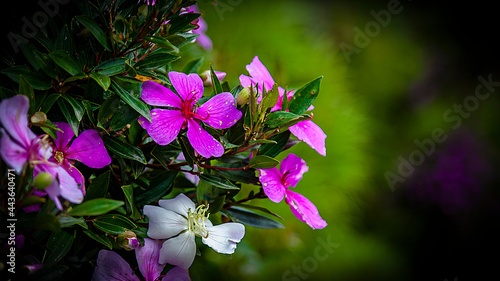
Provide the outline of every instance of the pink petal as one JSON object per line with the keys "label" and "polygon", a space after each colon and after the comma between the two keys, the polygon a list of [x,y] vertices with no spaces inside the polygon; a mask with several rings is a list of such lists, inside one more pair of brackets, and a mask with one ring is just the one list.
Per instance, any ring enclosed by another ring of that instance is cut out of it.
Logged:
{"label": "pink petal", "polygon": [[151,122],[146,119],[146,118],[142,116],[140,117],[139,117],[137,121],[139,125],[141,125],[142,128],[146,130],[148,129],[151,124]]}
{"label": "pink petal", "polygon": [[140,281],[140,279],[136,276],[128,263],[118,254],[112,251],[104,250],[100,250],[98,255],[97,262],[91,281]]}
{"label": "pink petal", "polygon": [[194,34],[199,34],[199,35],[196,39],[196,41],[201,47],[207,51],[208,51],[212,50],[213,46],[212,40],[202,31],[201,31],[198,29],[194,30],[193,31]]}
{"label": "pink petal", "polygon": [[56,149],[63,152],[66,152],[67,148],[68,145],[74,136],[74,132],[73,131],[68,123],[53,123],[62,131],[56,131],[56,134],[57,138],[54,142]]}
{"label": "pink petal", "polygon": [[3,100],[0,104],[0,121],[3,127],[8,134],[23,147],[28,147],[31,142],[36,136],[28,127],[28,118],[29,100],[26,96],[22,95],[17,95],[10,98]]}
{"label": "pink petal", "polygon": [[163,277],[162,281],[191,281],[191,279],[190,277],[187,269],[184,269],[176,266],[167,272],[167,274]]}
{"label": "pink petal", "polygon": [[215,157],[219,157],[223,155],[225,151],[222,145],[211,135],[205,130],[194,120],[190,119],[188,122],[188,126],[187,137],[195,151],[201,155],[206,158]]}
{"label": "pink petal", "polygon": [[307,121],[302,121],[293,126],[289,128],[290,132],[294,135],[300,140],[305,142],[312,148],[316,150],[321,156],[326,156],[326,152],[325,141],[327,136],[320,127],[310,120],[305,120]]}
{"label": "pink petal", "polygon": [[[272,77],[267,69],[262,63],[256,55],[250,64],[246,66],[246,68],[252,78],[260,84],[264,83],[267,92],[268,91],[273,87],[275,83]],[[262,88],[260,86],[259,88],[259,92],[262,92]]]}
{"label": "pink petal", "polygon": [[181,108],[181,100],[179,96],[169,89],[155,82],[151,81],[145,81],[142,85],[142,89],[141,98],[148,104],[154,106],[160,106]]}
{"label": "pink petal", "polygon": [[7,165],[15,170],[17,174],[21,174],[24,167],[29,158],[29,151],[28,153],[29,148],[19,144],[13,141],[6,132],[2,129],[0,129],[1,134],[2,132],[0,153],[3,159]]}
{"label": "pink petal", "polygon": [[240,83],[242,87],[248,87],[252,86],[256,84],[251,77],[241,74],[239,77]]}
{"label": "pink petal", "polygon": [[89,167],[98,169],[102,168],[111,163],[111,159],[97,130],[89,129],[81,133],[71,144],[71,145],[65,154],[65,158],[77,160]]}
{"label": "pink petal", "polygon": [[160,255],[159,262],[163,264],[168,263],[172,265],[178,266],[184,269],[188,269],[192,264],[194,260],[196,253],[196,248],[195,237],[194,233],[190,231],[186,231],[177,236],[173,238],[168,239],[164,242],[162,247],[160,251]]}
{"label": "pink petal", "polygon": [[232,94],[227,92],[216,95],[212,98],[203,104],[196,110],[196,114],[202,117],[207,119],[202,121],[208,124],[212,127],[218,129],[225,129],[230,127],[236,123],[242,116],[242,112],[236,108],[236,102]]}
{"label": "pink petal", "polygon": [[259,169],[259,180],[261,183],[264,191],[268,198],[275,203],[280,203],[284,196],[286,188],[283,184],[281,180],[282,175],[278,169],[274,167],[275,168],[269,169]]}
{"label": "pink petal", "polygon": [[144,241],[144,246],[140,246],[137,248],[135,250],[136,257],[139,269],[142,275],[146,281],[155,281],[157,277],[159,277],[165,265],[160,264],[159,261],[160,250],[162,245],[163,244],[161,240],[156,240],[145,238]]}
{"label": "pink petal", "polygon": [[75,167],[66,160],[64,160],[62,164],[62,166],[74,179],[79,186],[80,184],[80,188],[82,191],[84,196],[85,194],[85,179],[82,173]]}
{"label": "pink petal", "polygon": [[302,195],[294,192],[288,189],[286,191],[286,201],[290,206],[292,211],[297,218],[306,223],[313,229],[321,229],[327,226],[327,223],[321,218],[317,209],[314,204]]}
{"label": "pink petal", "polygon": [[183,125],[184,121],[184,117],[181,111],[177,110],[153,109],[151,111],[152,121],[150,125],[146,129],[148,133],[155,142],[160,145],[167,145],[175,139],[179,133]]}
{"label": "pink petal", "polygon": [[62,212],[63,208],[59,198],[60,194],[60,190],[58,182],[55,180],[47,187],[46,187],[44,191],[47,192],[48,197],[55,203],[57,209],[61,210]]}
{"label": "pink petal", "polygon": [[280,165],[280,170],[283,175],[285,175],[285,182],[291,186],[295,187],[298,182],[302,179],[304,173],[308,171],[309,169],[304,160],[299,157],[295,155],[290,153],[285,159],[283,159]]}
{"label": "pink petal", "polygon": [[79,187],[75,180],[63,167],[60,166],[56,168],[57,180],[58,178],[59,186],[61,196],[72,203],[79,204],[83,201],[83,192]]}
{"label": "pink petal", "polygon": [[171,83],[179,95],[184,101],[191,100],[198,101],[203,95],[204,88],[202,80],[198,74],[192,73],[188,75],[180,72],[171,71],[168,74]]}

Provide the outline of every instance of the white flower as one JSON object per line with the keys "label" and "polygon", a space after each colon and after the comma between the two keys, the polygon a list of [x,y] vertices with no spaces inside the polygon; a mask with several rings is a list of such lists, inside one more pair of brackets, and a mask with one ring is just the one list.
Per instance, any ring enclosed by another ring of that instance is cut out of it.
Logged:
{"label": "white flower", "polygon": [[167,239],[163,244],[160,252],[159,263],[163,264],[167,263],[181,267],[186,269],[190,267],[196,254],[196,249],[195,236],[202,237],[202,242],[210,247],[219,253],[228,254],[234,253],[237,243],[241,241],[245,233],[245,229],[243,225],[239,223],[226,223],[214,226],[208,218],[207,209],[209,208],[204,205],[196,206],[185,194],[180,194],[173,199],[165,200],[159,200],[159,206],[148,205],[144,206],[144,213],[149,219],[149,228],[147,233],[150,238],[157,239]]}

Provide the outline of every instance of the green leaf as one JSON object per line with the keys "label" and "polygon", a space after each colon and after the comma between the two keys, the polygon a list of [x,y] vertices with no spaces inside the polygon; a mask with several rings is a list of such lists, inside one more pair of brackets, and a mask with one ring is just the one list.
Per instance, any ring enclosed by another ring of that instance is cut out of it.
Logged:
{"label": "green leaf", "polygon": [[82,217],[74,218],[76,217],[66,216],[62,216],[58,218],[61,225],[61,228],[64,228],[69,227],[74,225],[78,225],[85,229],[88,229],[88,227],[85,221]]}
{"label": "green leaf", "polygon": [[176,156],[179,152],[179,148],[172,146],[174,145],[168,144],[170,145],[164,146],[156,145],[150,153],[165,169],[168,169],[168,164],[170,164],[171,160],[172,157]]}
{"label": "green leaf", "polygon": [[94,79],[106,92],[110,86],[111,82],[111,81],[110,77],[99,73],[90,73],[89,77],[90,76],[93,80]]}
{"label": "green leaf", "polygon": [[198,71],[203,62],[204,58],[202,57],[200,58],[198,58],[191,61],[186,64],[183,69],[182,72],[187,74],[194,73],[198,73]]}
{"label": "green leaf", "polygon": [[223,176],[207,174],[200,174],[199,176],[200,180],[202,180],[206,182],[222,189],[235,190],[239,190],[240,188],[231,183],[231,182],[224,177]]}
{"label": "green leaf", "polygon": [[134,65],[134,68],[138,70],[148,71],[157,69],[158,68],[163,67],[169,63],[174,61],[180,58],[180,56],[173,55],[166,52],[157,52],[149,55],[145,58]]}
{"label": "green leaf", "polygon": [[77,136],[79,135],[78,129],[79,125],[79,121],[75,114],[75,110],[72,107],[68,102],[64,100],[58,99],[57,102],[58,105],[65,118],[72,129],[76,137]]}
{"label": "green leaf", "polygon": [[171,53],[179,53],[179,51],[178,47],[174,45],[164,37],[152,36],[147,36],[143,38],[149,42],[151,42],[162,48],[163,48],[164,51]]}
{"label": "green leaf", "polygon": [[94,113],[93,115],[94,108],[93,110],[92,105],[89,100],[84,100],[81,102],[87,113],[87,115],[89,119],[94,126],[96,125]]}
{"label": "green leaf", "polygon": [[29,100],[29,112],[28,110],[29,115],[31,115],[36,112],[36,108],[35,103],[36,105],[34,91],[32,87],[28,81],[22,76],[24,75],[20,75],[19,84],[19,94],[27,96]]}
{"label": "green leaf", "polygon": [[73,216],[94,216],[103,214],[113,210],[125,204],[121,201],[103,198],[96,198],[98,199],[93,199],[76,206],[67,213],[68,215]]}
{"label": "green leaf", "polygon": [[48,113],[52,107],[52,106],[57,100],[61,95],[59,94],[49,94],[44,100],[41,105],[40,111],[45,112],[43,113]]}
{"label": "green leaf", "polygon": [[33,228],[35,229],[53,231],[51,232],[56,232],[60,231],[61,227],[58,218],[54,215],[50,213],[39,213],[36,218],[33,224]]}
{"label": "green leaf", "polygon": [[124,89],[117,83],[113,81],[111,86],[114,92],[118,94],[122,100],[123,100],[142,116],[146,118],[147,120],[151,122],[152,121],[149,107],[142,101],[140,99]]}
{"label": "green leaf", "polygon": [[289,103],[288,107],[289,111],[298,114],[302,114],[307,111],[307,109],[311,106],[313,102],[319,94],[320,86],[323,76],[322,76],[310,82],[298,89],[292,97]]}
{"label": "green leaf", "polygon": [[111,49],[107,40],[108,36],[106,34],[95,21],[88,17],[83,15],[79,16],[76,16],[76,19],[88,29],[94,36],[98,41],[107,51],[111,51]]}
{"label": "green leaf", "polygon": [[107,233],[117,235],[122,235],[125,231],[134,229],[138,227],[137,225],[125,217],[121,215],[117,214],[105,214],[107,215],[100,216],[96,218],[92,221],[94,226],[99,229]]}
{"label": "green leaf", "polygon": [[291,112],[283,111],[276,111],[267,115],[266,119],[264,122],[264,124],[272,128],[274,128],[284,124],[292,120],[301,118],[302,116],[303,115],[298,115]]}
{"label": "green leaf", "polygon": [[243,224],[259,228],[268,229],[281,228],[285,227],[279,222],[270,218],[261,215],[254,212],[237,207],[232,207],[222,212],[224,212],[232,221],[243,223]]}
{"label": "green leaf", "polygon": [[7,69],[0,70],[0,72],[6,75],[18,84],[20,81],[20,74],[29,82],[33,89],[42,90],[46,90],[52,87],[51,79],[46,76],[34,71],[27,67],[21,66],[14,66]]}
{"label": "green leaf", "polygon": [[65,94],[60,96],[65,99],[72,107],[74,111],[76,117],[79,123],[81,121],[85,112],[85,109],[83,105],[72,96],[70,95]]}
{"label": "green leaf", "polygon": [[184,156],[187,162],[190,167],[194,167],[194,165],[196,162],[196,157],[194,151],[194,149],[187,138],[183,136],[179,136],[178,139]]}
{"label": "green leaf", "polygon": [[251,140],[250,139],[249,144],[277,144],[277,142],[273,140],[263,139],[259,139],[255,140]]}
{"label": "green leaf", "polygon": [[260,211],[265,213],[276,217],[282,220],[283,220],[283,218],[277,214],[271,211],[266,208],[258,206],[243,204],[236,204],[233,206],[235,206],[247,209],[256,210]]}
{"label": "green leaf", "polygon": [[50,267],[55,264],[59,261],[67,254],[71,247],[74,240],[74,233],[69,233],[66,231],[60,231],[55,233],[52,233],[48,240],[47,245],[47,249],[45,257],[43,262],[45,266]]}
{"label": "green leaf", "polygon": [[269,108],[270,108],[274,107],[277,103],[279,99],[279,95],[278,86],[276,83],[271,90],[265,95],[260,104],[261,104],[262,109],[261,107],[262,112],[264,112]]}
{"label": "green leaf", "polygon": [[[257,185],[259,181],[258,177],[255,176],[255,170],[253,169],[249,169],[247,170],[238,170],[234,171],[222,170],[216,170],[216,172],[222,175],[227,178],[235,181],[238,182],[250,184]],[[241,167],[241,165],[239,164],[231,164],[227,165],[217,165],[223,167],[228,167],[232,168],[237,167]]]}
{"label": "green leaf", "polygon": [[260,146],[258,155],[266,155],[270,157],[275,157],[280,153],[281,153],[287,144],[288,141],[290,137],[290,133],[291,132],[287,131],[286,132],[276,135],[270,138],[269,140],[272,140],[276,142],[276,144],[265,144]]}
{"label": "green leaf", "polygon": [[84,233],[89,237],[98,242],[102,244],[111,250],[112,248],[112,244],[109,238],[104,234],[100,233],[96,233],[90,230],[84,230],[83,233]]}
{"label": "green leaf", "polygon": [[112,173],[108,170],[92,180],[91,183],[87,189],[87,191],[85,195],[84,201],[88,201],[92,199],[105,197],[106,196],[109,185],[110,179],[110,173]]}
{"label": "green leaf", "polygon": [[135,200],[135,205],[144,205],[156,200],[167,194],[171,192],[173,185],[175,179],[179,171],[166,171],[157,176],[150,181],[150,185],[148,190],[138,195],[134,194]]}
{"label": "green leaf", "polygon": [[115,58],[103,62],[96,66],[92,71],[107,76],[111,76],[123,73],[126,71],[126,63],[127,59],[125,58]]}
{"label": "green leaf", "polygon": [[252,157],[252,158],[249,163],[249,166],[255,169],[270,169],[278,165],[279,161],[271,157],[264,155],[259,155]]}
{"label": "green leaf", "polygon": [[215,94],[219,94],[223,92],[220,82],[213,69],[211,65],[210,67],[210,70],[212,82],[213,88]]}
{"label": "green leaf", "polygon": [[69,53],[68,53],[64,51],[59,50],[49,53],[49,56],[55,63],[66,71],[73,76],[79,75],[83,75],[84,74],[81,66],[71,57]]}
{"label": "green leaf", "polygon": [[104,136],[104,143],[106,148],[111,151],[117,155],[127,159],[135,160],[143,164],[147,164],[146,158],[143,153],[140,149],[125,142],[109,136]]}
{"label": "green leaf", "polygon": [[179,31],[183,31],[187,29],[190,25],[190,23],[197,19],[200,15],[199,13],[187,13],[185,14],[179,15],[172,18],[169,23],[170,24],[169,33],[170,34],[175,34],[179,32]]}
{"label": "green leaf", "polygon": [[133,186],[131,185],[125,185],[121,186],[121,188],[123,191],[125,198],[127,213],[131,213],[131,218],[135,217],[136,214],[135,213],[136,209],[135,208],[133,192]]}

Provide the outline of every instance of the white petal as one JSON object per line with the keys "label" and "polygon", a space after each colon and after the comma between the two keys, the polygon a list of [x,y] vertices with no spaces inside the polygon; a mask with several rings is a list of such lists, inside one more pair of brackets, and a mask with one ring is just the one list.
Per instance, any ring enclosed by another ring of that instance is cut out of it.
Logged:
{"label": "white petal", "polygon": [[236,243],[240,242],[243,237],[245,233],[245,228],[243,224],[237,223],[225,223],[220,225],[212,226],[206,226],[209,234],[207,238],[202,238],[203,243],[209,246],[217,252],[225,254],[233,254],[236,248]]}
{"label": "white petal", "polygon": [[196,251],[195,235],[190,231],[186,231],[178,236],[165,241],[160,251],[159,263],[162,264],[167,263],[178,266],[185,269],[189,268],[193,262],[195,257]]}
{"label": "white petal", "polygon": [[172,199],[163,200],[159,200],[159,205],[163,208],[177,213],[186,217],[187,217],[187,213],[188,209],[191,209],[192,213],[195,209],[195,205],[187,196],[182,193],[181,193]]}
{"label": "white petal", "polygon": [[180,215],[174,212],[164,209],[160,207],[149,205],[145,205],[143,210],[144,214],[148,217],[149,221],[149,228],[147,233],[150,238],[157,239],[166,239],[176,235],[188,228],[187,220]]}

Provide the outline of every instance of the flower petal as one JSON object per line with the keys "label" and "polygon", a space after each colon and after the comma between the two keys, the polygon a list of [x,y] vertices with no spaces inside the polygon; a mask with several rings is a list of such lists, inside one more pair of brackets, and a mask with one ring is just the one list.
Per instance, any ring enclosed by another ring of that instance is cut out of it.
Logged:
{"label": "flower petal", "polygon": [[285,175],[285,182],[289,184],[294,187],[296,186],[298,182],[302,179],[304,173],[308,171],[309,167],[306,165],[306,161],[295,155],[291,153],[284,159],[283,159],[280,165],[280,170],[283,175]]}
{"label": "flower petal", "polygon": [[149,221],[149,228],[147,233],[150,238],[157,239],[166,239],[176,235],[188,228],[187,220],[180,215],[174,212],[160,207],[149,205],[145,205],[143,211],[144,214],[148,217]]}
{"label": "flower petal", "polygon": [[233,254],[236,248],[236,244],[241,241],[244,236],[245,232],[245,228],[243,224],[237,223],[225,223],[220,225],[212,226],[207,226],[208,236],[207,238],[202,238],[203,243],[209,246],[217,252],[225,254]]}
{"label": "flower petal", "polygon": [[204,49],[207,51],[208,51],[212,50],[213,46],[212,40],[211,40],[209,36],[207,36],[204,32],[199,30],[200,29],[195,29],[197,30],[193,30],[194,35],[195,34],[199,34],[199,36],[195,39],[198,44]]}
{"label": "flower petal", "polygon": [[161,207],[167,210],[172,211],[187,218],[188,214],[188,210],[194,211],[196,207],[193,201],[183,193],[181,193],[172,199],[160,200],[158,202],[160,206]]}
{"label": "flower petal", "polygon": [[27,147],[36,136],[28,127],[28,118],[29,100],[26,96],[22,95],[17,95],[10,98],[3,100],[0,104],[0,121],[3,127],[8,134],[23,147]]}
{"label": "flower petal", "polygon": [[312,148],[316,150],[320,155],[326,156],[326,151],[325,140],[327,136],[320,127],[310,120],[305,120],[307,121],[302,121],[293,126],[289,127],[290,132],[300,140],[305,142]]}
{"label": "flower petal", "polygon": [[163,86],[158,83],[151,81],[145,81],[142,85],[142,89],[141,98],[148,104],[154,106],[160,106],[181,108],[181,101],[180,97],[168,88]]}
{"label": "flower petal", "polygon": [[71,175],[78,185],[80,185],[80,189],[82,190],[84,196],[85,194],[85,179],[81,172],[75,167],[66,160],[64,160],[61,166]]}
{"label": "flower petal", "polygon": [[[55,204],[57,209],[61,210],[62,212],[63,208],[59,198],[61,192],[57,180],[54,180],[49,186],[44,189],[48,196]],[[36,176],[36,175],[37,174],[33,175]]]}
{"label": "flower petal", "polygon": [[173,141],[177,136],[181,129],[184,122],[184,117],[181,111],[176,110],[156,109],[151,110],[152,121],[150,125],[146,129],[148,133],[155,142],[160,145],[167,145]]}
{"label": "flower petal", "polygon": [[142,117],[139,117],[137,121],[142,128],[146,130],[148,129],[151,124],[152,123],[148,121],[145,117],[141,116]]}
{"label": "flower petal", "polygon": [[259,180],[262,184],[263,189],[268,198],[275,203],[280,203],[283,198],[285,194],[286,187],[282,184],[281,178],[282,180],[282,173],[275,167],[271,169],[259,169]]}
{"label": "flower petal", "polygon": [[242,112],[236,108],[236,102],[234,97],[231,93],[226,92],[216,95],[212,98],[203,104],[196,110],[196,114],[206,119],[202,121],[206,123],[212,127],[218,129],[225,129],[230,127],[236,123],[242,116]]}
{"label": "flower petal", "polygon": [[184,269],[176,266],[167,272],[167,274],[163,277],[162,281],[191,281],[191,279],[190,277],[187,269]]}
{"label": "flower petal", "polygon": [[74,136],[75,135],[73,131],[68,123],[60,123],[54,122],[54,124],[62,131],[56,131],[56,135],[57,139],[54,140],[54,143],[57,150],[65,152],[67,150],[68,146],[68,145]]}
{"label": "flower petal", "polygon": [[254,82],[252,78],[248,76],[241,74],[239,77],[240,83],[242,87],[249,87],[257,84],[258,83]]}
{"label": "flower petal", "polygon": [[65,154],[65,158],[77,160],[89,167],[98,169],[102,168],[111,163],[111,159],[97,130],[90,129],[83,132],[73,141],[68,149]]}
{"label": "flower petal", "polygon": [[56,168],[57,180],[58,178],[60,192],[62,197],[72,203],[79,204],[83,201],[83,192],[79,187],[75,180],[63,167],[60,166]]}
{"label": "flower petal", "polygon": [[15,170],[17,174],[21,174],[24,167],[29,158],[28,147],[21,146],[19,143],[14,142],[6,132],[2,129],[0,129],[1,134],[2,132],[0,153],[2,158],[7,164],[7,165]]}
{"label": "flower petal", "polygon": [[[267,69],[262,63],[259,59],[256,55],[250,64],[246,66],[246,68],[250,75],[254,80],[260,84],[264,83],[267,92],[268,91],[273,87],[275,83],[272,77]],[[262,87],[260,86],[259,88],[259,92],[262,92]]]}
{"label": "flower petal", "polygon": [[192,264],[194,260],[196,252],[196,248],[195,237],[194,233],[190,231],[186,231],[178,236],[165,241],[160,251],[160,255],[159,262],[162,264],[167,263],[178,266],[184,269],[188,269]]}
{"label": "flower petal", "polygon": [[171,83],[183,101],[192,100],[195,102],[199,100],[203,95],[204,88],[202,80],[198,74],[192,73],[188,75],[180,72],[171,71],[168,74]]}
{"label": "flower petal", "polygon": [[135,249],[136,258],[140,272],[146,281],[155,281],[157,277],[159,277],[165,265],[160,264],[159,261],[160,250],[162,246],[162,240],[155,240],[147,238],[144,238],[144,246],[140,246]]}
{"label": "flower petal", "polygon": [[292,211],[298,219],[306,223],[313,229],[321,229],[327,226],[326,221],[321,218],[317,209],[314,204],[301,194],[292,191],[288,189],[286,191],[286,201],[290,206]]}
{"label": "flower petal", "polygon": [[211,135],[206,131],[194,120],[190,119],[188,122],[188,127],[187,136],[193,148],[201,155],[206,158],[215,157],[221,157],[224,153],[224,149],[222,145]]}
{"label": "flower petal", "polygon": [[140,281],[140,279],[136,276],[128,263],[118,254],[112,251],[104,250],[100,250],[98,255],[97,262],[91,281]]}

